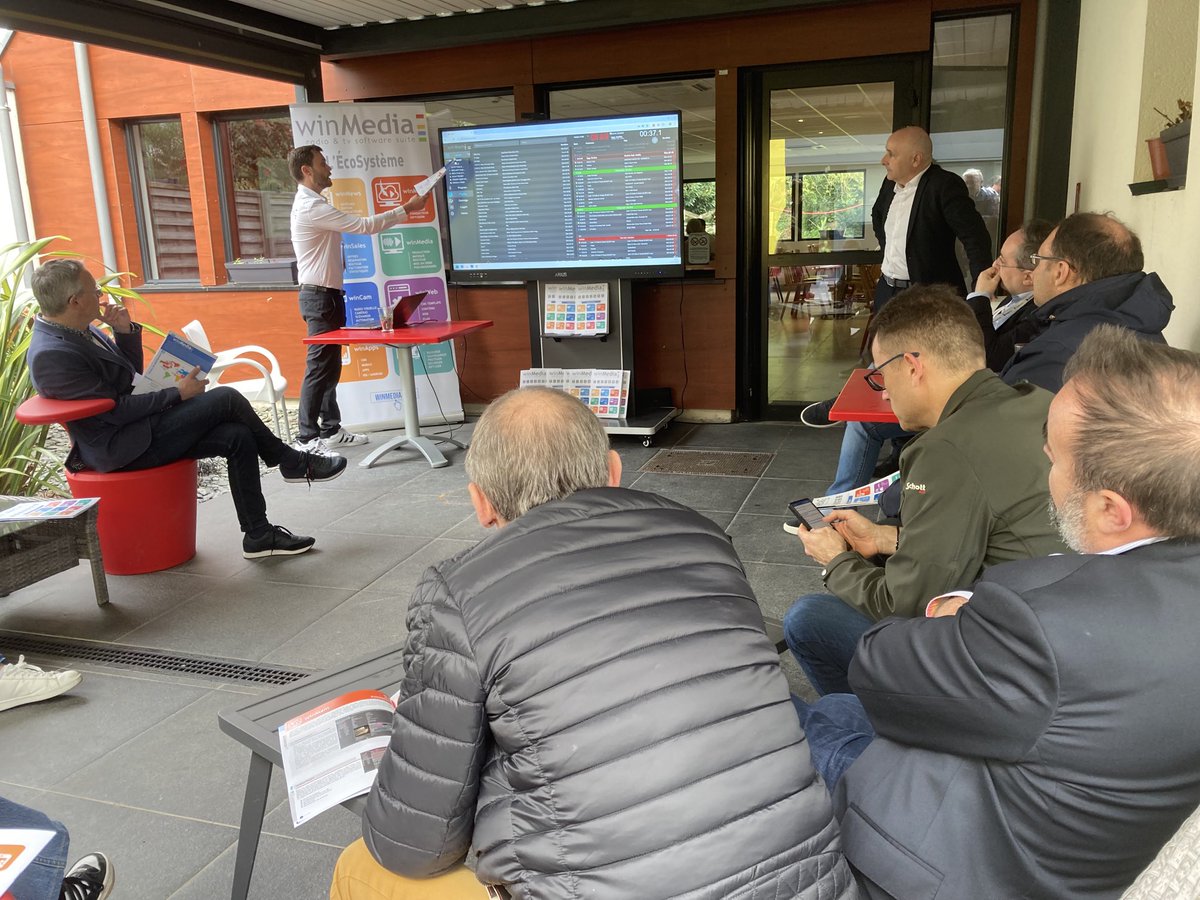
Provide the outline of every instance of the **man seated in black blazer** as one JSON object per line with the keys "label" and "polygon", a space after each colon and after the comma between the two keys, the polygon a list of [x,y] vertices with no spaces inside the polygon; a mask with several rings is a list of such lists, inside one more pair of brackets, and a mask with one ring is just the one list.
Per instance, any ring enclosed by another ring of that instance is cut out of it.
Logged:
{"label": "man seated in black blazer", "polygon": [[870,897],[1117,897],[1200,803],[1200,653],[1200,609],[1200,355],[1143,339],[1130,330],[1103,324],[1090,332],[1066,367],[1066,382],[1050,406],[1045,435],[1052,509],[1065,542],[1080,554],[1010,562],[988,569],[972,591],[931,600],[925,618],[884,620],[864,635],[851,665],[849,682],[856,695],[832,694],[801,710],[814,763],[833,793],[846,855]]}
{"label": "man seated in black blazer", "polygon": [[[131,321],[127,308],[106,300],[94,277],[75,259],[50,259],[34,273],[31,286],[40,306],[27,354],[31,378],[39,393],[50,399],[73,400],[103,397],[116,401],[113,410],[66,424],[74,444],[67,465],[104,472],[147,469],[187,458],[223,457],[227,460],[230,489],[243,533],[244,558],[299,554],[311,549],[316,540],[268,522],[260,480],[259,459],[271,467],[278,466],[286,482],[329,481],[344,472],[346,461],[342,456],[318,456],[288,447],[267,428],[248,401],[231,387],[221,387],[205,392],[206,382],[196,368],[176,387],[133,395],[134,376],[143,370],[141,326]],[[99,319],[112,329],[112,339],[90,323]]]}

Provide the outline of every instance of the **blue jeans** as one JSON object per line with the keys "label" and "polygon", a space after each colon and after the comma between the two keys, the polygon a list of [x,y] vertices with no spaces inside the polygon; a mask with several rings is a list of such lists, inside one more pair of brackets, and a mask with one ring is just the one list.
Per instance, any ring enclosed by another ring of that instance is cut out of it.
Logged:
{"label": "blue jeans", "polygon": [[786,643],[813,687],[820,695],[852,693],[848,680],[848,670],[860,638],[875,623],[834,595],[815,593],[800,597],[788,610],[782,622]]}
{"label": "blue jeans", "polygon": [[810,705],[794,695],[792,698],[808,742],[813,766],[831,793],[843,774],[873,740],[875,732],[861,702],[853,694],[831,694],[822,697]]}
{"label": "blue jeans", "polygon": [[37,811],[0,797],[0,828],[29,828],[55,831],[55,835],[17,879],[10,889],[15,900],[58,900],[61,892],[69,844],[69,836],[66,827]]}
{"label": "blue jeans", "polygon": [[872,481],[881,448],[887,440],[902,437],[911,437],[912,433],[906,431],[895,423],[875,423],[849,422],[844,432],[835,479],[828,489],[828,493],[838,493],[859,487]]}

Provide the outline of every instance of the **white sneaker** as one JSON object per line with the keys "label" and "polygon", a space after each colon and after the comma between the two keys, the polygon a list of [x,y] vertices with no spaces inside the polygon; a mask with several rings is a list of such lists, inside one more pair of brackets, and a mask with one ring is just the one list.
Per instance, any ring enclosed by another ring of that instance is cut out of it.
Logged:
{"label": "white sneaker", "polygon": [[79,672],[73,670],[53,671],[48,672],[25,662],[22,654],[16,663],[0,665],[0,711],[9,709],[24,704],[48,699],[68,691],[79,683],[82,677]]}
{"label": "white sneaker", "polygon": [[327,445],[324,439],[318,437],[308,441],[295,440],[291,446],[298,451],[309,453],[313,455],[328,456],[335,455],[333,450]]}
{"label": "white sneaker", "polygon": [[365,434],[349,432],[343,428],[339,428],[339,430],[331,435],[325,436],[319,439],[329,448],[337,449],[344,446],[351,445],[363,445],[369,443],[369,436]]}

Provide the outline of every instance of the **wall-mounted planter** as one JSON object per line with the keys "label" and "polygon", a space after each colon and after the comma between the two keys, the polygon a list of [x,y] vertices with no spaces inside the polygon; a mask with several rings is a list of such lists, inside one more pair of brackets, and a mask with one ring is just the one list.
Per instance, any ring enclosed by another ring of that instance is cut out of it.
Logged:
{"label": "wall-mounted planter", "polygon": [[1190,138],[1191,119],[1186,119],[1159,132],[1166,153],[1171,175],[1167,179],[1169,185],[1173,187],[1183,186],[1186,180]]}
{"label": "wall-mounted planter", "polygon": [[252,285],[277,285],[297,283],[297,260],[282,258],[262,258],[264,259],[244,260],[224,263],[230,283]]}

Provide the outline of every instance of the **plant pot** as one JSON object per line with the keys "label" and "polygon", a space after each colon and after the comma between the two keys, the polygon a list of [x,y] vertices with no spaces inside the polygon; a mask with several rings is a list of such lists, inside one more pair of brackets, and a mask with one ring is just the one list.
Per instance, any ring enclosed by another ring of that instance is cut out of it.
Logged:
{"label": "plant pot", "polygon": [[230,283],[238,284],[271,285],[297,284],[297,260],[282,258],[265,258],[261,259],[227,262],[225,265]]}
{"label": "plant pot", "polygon": [[1170,176],[1171,172],[1164,145],[1160,137],[1146,139],[1150,160],[1153,180],[1165,180]]}
{"label": "plant pot", "polygon": [[1167,180],[1171,186],[1181,186],[1185,183],[1188,159],[1191,121],[1188,119],[1164,129],[1160,134],[1166,154],[1171,174]]}

